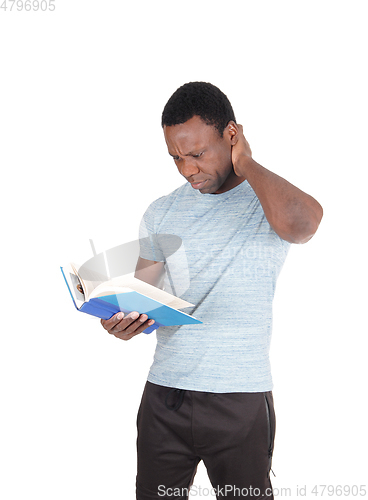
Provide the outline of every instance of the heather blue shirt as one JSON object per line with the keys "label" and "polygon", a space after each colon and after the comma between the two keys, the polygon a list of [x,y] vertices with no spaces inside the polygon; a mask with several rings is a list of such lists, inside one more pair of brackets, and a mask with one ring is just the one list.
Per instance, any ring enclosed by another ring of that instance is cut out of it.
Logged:
{"label": "heather blue shirt", "polygon": [[204,324],[167,327],[157,329],[157,344],[153,362],[148,377],[149,382],[169,387],[210,392],[263,392],[273,389],[269,358],[272,324],[272,304],[277,277],[285,259],[290,245],[276,234],[270,226],[265,216],[260,202],[248,182],[244,181],[233,189],[221,194],[202,194],[187,183],[166,196],[159,198],[150,205],[142,220],[140,234],[141,238],[157,234],[173,234],[182,238],[182,246],[173,255],[166,257],[164,245],[159,245],[153,237],[150,245],[145,238],[141,246],[140,256],[145,259],[165,262],[166,273],[163,288],[195,305],[183,310],[201,320]]}

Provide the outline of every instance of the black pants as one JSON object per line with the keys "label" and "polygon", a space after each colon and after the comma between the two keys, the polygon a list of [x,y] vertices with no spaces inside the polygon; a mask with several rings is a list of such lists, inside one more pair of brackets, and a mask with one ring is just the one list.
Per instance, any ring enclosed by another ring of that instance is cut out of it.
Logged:
{"label": "black pants", "polygon": [[216,491],[216,499],[231,498],[273,499],[271,483],[269,477],[275,431],[275,417],[272,392],[258,393],[210,393],[195,391],[183,391],[160,386],[147,382],[137,417],[138,437],[137,441],[138,461],[137,484],[137,500],[152,500],[165,499],[186,500],[199,462],[204,461],[213,489],[209,498],[213,498]]}

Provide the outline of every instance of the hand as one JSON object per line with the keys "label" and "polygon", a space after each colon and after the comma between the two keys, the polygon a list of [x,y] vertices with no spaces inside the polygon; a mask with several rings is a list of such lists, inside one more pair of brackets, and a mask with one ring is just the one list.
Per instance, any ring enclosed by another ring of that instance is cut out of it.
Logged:
{"label": "hand", "polygon": [[243,126],[237,123],[238,132],[234,138],[237,141],[233,144],[232,149],[232,162],[235,174],[238,176],[244,176],[244,173],[240,171],[239,167],[241,162],[239,160],[245,157],[248,158],[252,158],[252,152],[250,147],[244,135],[243,130]]}
{"label": "hand", "polygon": [[125,340],[129,340],[136,335],[140,333],[148,327],[154,324],[154,320],[149,320],[147,314],[141,314],[140,316],[138,312],[132,312],[125,316],[123,312],[119,312],[111,318],[107,320],[101,319],[101,323],[104,329],[109,333],[120,339]]}

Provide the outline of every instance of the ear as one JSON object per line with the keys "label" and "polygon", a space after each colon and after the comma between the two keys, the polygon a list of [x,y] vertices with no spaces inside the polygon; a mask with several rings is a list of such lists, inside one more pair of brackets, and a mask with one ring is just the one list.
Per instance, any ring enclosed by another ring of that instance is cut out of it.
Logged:
{"label": "ear", "polygon": [[238,140],[238,134],[239,130],[237,125],[235,122],[231,120],[226,127],[224,131],[224,136],[226,135],[232,146],[236,144]]}

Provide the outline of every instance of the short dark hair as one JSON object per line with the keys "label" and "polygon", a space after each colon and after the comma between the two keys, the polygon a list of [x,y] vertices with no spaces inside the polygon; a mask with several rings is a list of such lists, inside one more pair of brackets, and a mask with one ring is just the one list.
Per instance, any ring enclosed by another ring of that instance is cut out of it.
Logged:
{"label": "short dark hair", "polygon": [[236,121],[233,109],[229,100],[225,94],[218,88],[210,83],[202,82],[189,82],[178,88],[170,98],[164,108],[161,121],[162,127],[175,125],[184,123],[196,115],[200,117],[206,124],[215,126],[222,138],[224,129],[231,120]]}

